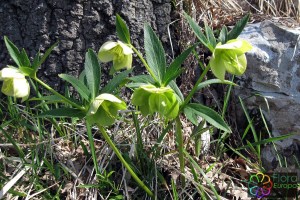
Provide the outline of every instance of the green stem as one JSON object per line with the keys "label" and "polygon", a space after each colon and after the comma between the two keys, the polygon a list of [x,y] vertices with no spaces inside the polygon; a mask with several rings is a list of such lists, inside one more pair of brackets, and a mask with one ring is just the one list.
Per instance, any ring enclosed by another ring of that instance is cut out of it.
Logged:
{"label": "green stem", "polygon": [[206,66],[203,72],[192,89],[184,101],[180,108],[181,111],[185,106],[186,105],[187,105],[193,96],[194,94],[197,90],[198,86],[203,80],[208,71],[209,71],[210,67],[209,65],[207,66]]}
{"label": "green stem", "polygon": [[152,192],[143,182],[135,173],[131,168],[130,166],[123,157],[121,153],[115,145],[108,134],[107,133],[103,127],[103,126],[97,124],[98,127],[107,143],[108,143],[114,152],[125,167],[131,175],[133,178],[138,184],[147,194],[153,198],[154,196],[154,194]]}
{"label": "green stem", "polygon": [[41,80],[36,77],[32,78],[45,88],[54,94],[58,96],[62,99],[67,103],[68,103],[78,109],[82,111],[86,111],[87,110],[83,107],[73,102],[67,98],[56,91],[48,85]]}
{"label": "green stem", "polygon": [[181,123],[179,116],[177,116],[176,119],[176,137],[178,148],[179,157],[180,169],[181,174],[182,174],[181,178],[183,189],[185,186],[185,177],[182,175],[185,173],[185,169],[184,152],[183,137]]}
{"label": "green stem", "polygon": [[155,82],[159,83],[159,82],[153,72],[148,64],[141,54],[133,45],[129,44],[129,45],[137,55],[141,61],[144,65],[147,70],[155,81]]}
{"label": "green stem", "polygon": [[86,120],[87,133],[90,146],[91,153],[93,162],[95,167],[96,174],[100,174],[100,172],[98,166],[96,154],[94,142],[94,138],[93,137],[90,122],[89,124],[88,120]]}

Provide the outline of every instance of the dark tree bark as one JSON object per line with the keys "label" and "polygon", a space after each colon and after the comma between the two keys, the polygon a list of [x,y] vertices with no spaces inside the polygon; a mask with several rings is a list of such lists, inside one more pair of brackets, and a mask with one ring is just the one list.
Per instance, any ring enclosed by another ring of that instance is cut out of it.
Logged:
{"label": "dark tree bark", "polygon": [[39,49],[42,53],[55,42],[60,41],[58,46],[43,65],[39,71],[39,76],[53,86],[59,90],[63,89],[61,81],[56,74],[63,73],[68,73],[74,75],[78,75],[83,68],[85,51],[90,47],[97,52],[102,44],[107,40],[116,39],[115,32],[115,16],[118,12],[129,25],[133,42],[137,47],[141,47],[143,36],[143,26],[145,22],[149,22],[156,29],[163,41],[167,42],[167,26],[171,20],[170,16],[171,8],[170,0],[67,0],[9,0],[0,2],[0,49],[2,50],[0,56],[0,68],[4,67],[8,64],[13,64],[9,57],[4,45],[3,36],[8,36],[18,47],[22,47],[26,49],[29,56],[33,57]]}

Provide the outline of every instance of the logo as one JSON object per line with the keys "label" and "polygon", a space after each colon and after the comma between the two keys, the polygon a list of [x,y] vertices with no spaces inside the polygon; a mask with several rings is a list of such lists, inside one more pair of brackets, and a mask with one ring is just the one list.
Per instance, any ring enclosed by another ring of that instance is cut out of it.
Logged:
{"label": "logo", "polygon": [[297,173],[286,173],[280,172],[268,173],[264,173],[260,172],[255,174],[251,174],[248,181],[248,193],[250,197],[254,197],[259,199],[265,197],[269,199],[280,199],[288,197],[296,197],[297,195],[297,189],[300,185],[299,183],[298,185],[298,177]]}
{"label": "logo", "polygon": [[251,195],[256,197],[257,198],[262,198],[270,195],[273,185],[273,183],[269,175],[266,175],[262,173],[258,173],[250,176],[248,184],[249,192]]}

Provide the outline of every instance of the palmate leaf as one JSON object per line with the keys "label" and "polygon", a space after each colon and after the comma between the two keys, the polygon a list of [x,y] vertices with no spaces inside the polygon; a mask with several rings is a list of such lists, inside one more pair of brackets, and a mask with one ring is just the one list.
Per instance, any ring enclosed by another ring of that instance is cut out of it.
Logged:
{"label": "palmate leaf", "polygon": [[155,85],[155,81],[153,79],[150,75],[139,75],[131,77],[130,77],[127,79],[133,82],[126,84],[126,87],[133,89],[133,88],[137,88],[141,86],[146,84],[150,84]]}
{"label": "palmate leaf", "polygon": [[22,64],[22,66],[26,67],[30,67],[31,65],[29,58],[24,48],[23,48],[21,52],[20,53],[20,57]]}
{"label": "palmate leaf", "polygon": [[100,83],[101,71],[100,66],[97,55],[95,53],[92,49],[88,49],[88,52],[86,53],[85,60],[85,71],[87,83],[87,85],[91,93],[91,100],[92,100],[98,95],[99,91]]}
{"label": "palmate leaf", "polygon": [[19,67],[23,66],[23,62],[21,57],[19,49],[9,40],[7,36],[4,36],[4,39],[6,47],[11,57],[18,66]]}
{"label": "palmate leaf", "polygon": [[174,82],[173,80],[169,82],[169,87],[172,88],[176,95],[177,95],[179,103],[185,102],[184,101],[184,97],[182,93],[175,82],[175,80]]}
{"label": "palmate leaf", "polygon": [[227,39],[229,40],[236,39],[240,34],[241,33],[248,22],[250,18],[250,14],[245,15],[241,20],[239,20],[233,28],[228,34]]}
{"label": "palmate leaf", "polygon": [[136,75],[138,76],[129,77],[128,79],[134,82],[135,83],[141,82],[142,83],[146,83],[155,84],[155,82],[151,76],[149,75]]}
{"label": "palmate leaf", "polygon": [[189,15],[184,12],[184,16],[188,22],[191,28],[195,34],[202,44],[208,48],[212,53],[214,49],[213,50],[212,44],[211,46],[207,38],[206,37],[202,32],[201,28]]}
{"label": "palmate leaf", "polygon": [[38,67],[42,65],[45,61],[52,51],[58,44],[58,42],[54,43],[49,49],[48,48],[42,57],[40,57],[40,52],[37,53],[36,57],[39,57],[34,59],[37,60],[32,66],[35,71],[37,71]]}
{"label": "palmate leaf", "polygon": [[129,44],[131,43],[130,38],[130,33],[128,28],[124,20],[117,14],[116,17],[116,26],[117,34],[120,40],[125,43]]}
{"label": "palmate leaf", "polygon": [[60,74],[59,77],[66,81],[70,83],[80,95],[82,98],[88,101],[89,101],[90,97],[90,93],[89,89],[85,86],[83,82],[82,82],[76,78],[70,75],[66,74]]}
{"label": "palmate leaf", "polygon": [[145,48],[146,58],[149,66],[154,76],[155,76],[154,79],[158,80],[159,84],[161,85],[164,79],[164,78],[166,71],[166,65],[165,52],[161,43],[159,39],[155,33],[150,26],[151,25],[145,24],[144,30]]}
{"label": "palmate leaf", "polygon": [[117,87],[119,87],[121,83],[123,83],[128,76],[128,74],[132,72],[132,68],[131,70],[127,70],[118,74],[119,75],[114,76],[113,79],[110,80],[106,85],[106,86],[101,89],[100,93],[113,93]]}
{"label": "palmate leaf", "polygon": [[208,41],[208,43],[213,47],[211,48],[215,48],[217,43],[216,44],[216,39],[214,35],[213,30],[212,31],[211,26],[210,28],[206,22],[205,23],[205,31]]}
{"label": "palmate leaf", "polygon": [[182,70],[181,65],[189,55],[196,46],[197,44],[194,45],[188,48],[181,54],[176,58],[174,60],[167,69],[166,72],[166,74],[164,78],[163,85],[168,85],[168,83],[176,78],[181,74]]}
{"label": "palmate leaf", "polygon": [[221,42],[221,44],[225,44],[228,40],[228,31],[226,26],[223,26],[221,30],[219,35],[218,42]]}
{"label": "palmate leaf", "polygon": [[231,132],[230,127],[229,127],[218,113],[210,108],[200,104],[195,103],[191,103],[184,107],[184,112],[186,116],[193,124],[198,125],[198,116],[202,117],[204,119],[209,123],[215,127],[226,132]]}

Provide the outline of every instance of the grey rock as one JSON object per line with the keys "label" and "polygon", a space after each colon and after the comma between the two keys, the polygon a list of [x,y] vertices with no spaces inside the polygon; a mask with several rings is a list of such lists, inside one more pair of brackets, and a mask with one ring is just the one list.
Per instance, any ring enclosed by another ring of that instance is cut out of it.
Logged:
{"label": "grey rock", "polygon": [[[249,109],[261,107],[266,118],[270,125],[271,133],[275,136],[279,136],[294,132],[295,135],[283,141],[276,142],[282,149],[286,149],[300,141],[300,75],[300,55],[299,46],[300,30],[283,27],[267,20],[261,23],[248,25],[240,36],[250,42],[255,48],[247,54],[248,66],[245,74],[239,78],[239,83],[242,87],[235,89],[235,95],[243,97],[249,97],[255,93],[259,93],[261,96],[256,95],[246,99],[245,102]],[[264,99],[265,98],[269,105],[269,111]]]}

